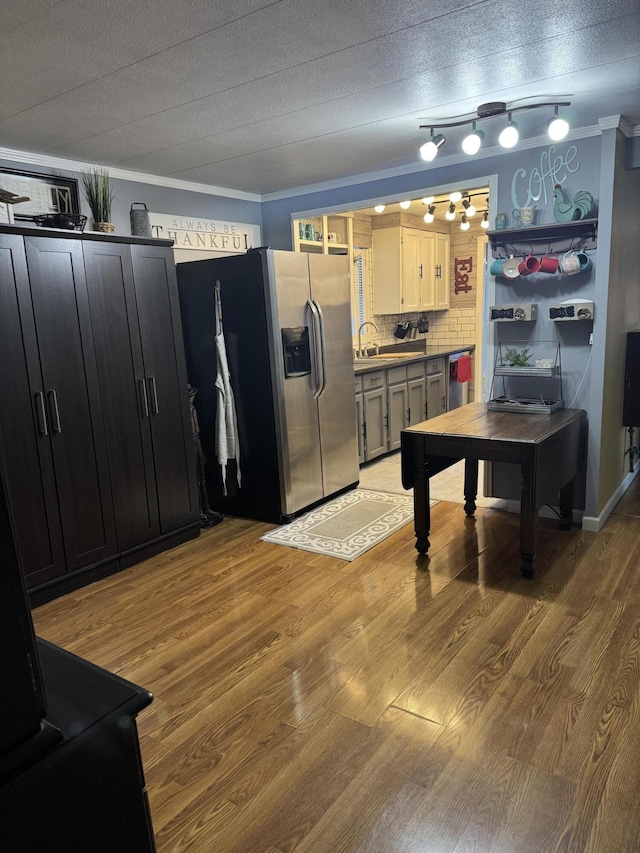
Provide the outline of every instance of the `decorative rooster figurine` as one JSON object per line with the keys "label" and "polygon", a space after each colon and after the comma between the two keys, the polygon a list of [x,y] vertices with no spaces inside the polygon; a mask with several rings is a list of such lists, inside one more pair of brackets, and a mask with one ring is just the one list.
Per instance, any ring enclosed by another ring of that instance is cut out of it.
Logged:
{"label": "decorative rooster figurine", "polygon": [[586,218],[593,204],[593,196],[588,191],[578,191],[571,201],[560,185],[556,183],[554,194],[555,201],[554,208],[554,215],[557,222],[565,222],[573,220],[578,220]]}

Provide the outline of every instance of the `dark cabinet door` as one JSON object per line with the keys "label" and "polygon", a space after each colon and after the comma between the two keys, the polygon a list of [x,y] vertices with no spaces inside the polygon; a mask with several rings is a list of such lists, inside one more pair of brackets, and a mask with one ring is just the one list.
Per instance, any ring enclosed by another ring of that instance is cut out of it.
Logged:
{"label": "dark cabinet door", "polygon": [[81,241],[27,236],[25,241],[33,307],[53,456],[55,474],[68,570],[73,571],[105,560],[117,552],[107,456],[85,280]]}
{"label": "dark cabinet door", "polygon": [[195,458],[189,418],[187,382],[174,260],[171,248],[132,244],[131,251],[136,299],[149,404],[161,530],[163,534],[197,521],[199,513],[195,474]]}
{"label": "dark cabinet door", "polygon": [[0,235],[0,451],[2,455],[19,559],[28,586],[32,588],[65,574],[65,559],[50,439],[50,426],[45,409],[45,398],[32,311],[23,237],[16,235]]}
{"label": "dark cabinet door", "polygon": [[86,241],[84,245],[85,269],[111,477],[118,549],[125,551],[158,537],[160,533],[150,422],[150,410],[138,323],[129,245]]}

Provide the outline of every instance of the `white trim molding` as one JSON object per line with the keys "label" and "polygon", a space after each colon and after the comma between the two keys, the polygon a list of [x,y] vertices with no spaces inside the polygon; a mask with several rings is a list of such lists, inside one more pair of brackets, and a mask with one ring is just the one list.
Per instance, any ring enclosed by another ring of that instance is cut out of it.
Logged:
{"label": "white trim molding", "polygon": [[[110,178],[160,186],[168,188],[260,203],[262,199],[261,194],[247,192],[156,175],[108,166]],[[51,155],[28,152],[0,147],[0,159],[66,171],[78,172],[96,167],[101,168],[103,164],[97,164],[56,157]]]}
{"label": "white trim molding", "polygon": [[620,484],[598,516],[583,516],[582,523],[582,529],[593,532],[599,532],[608,518],[615,506],[627,490],[631,485],[636,476],[638,468],[638,463],[635,464],[633,472],[629,472],[625,478]]}

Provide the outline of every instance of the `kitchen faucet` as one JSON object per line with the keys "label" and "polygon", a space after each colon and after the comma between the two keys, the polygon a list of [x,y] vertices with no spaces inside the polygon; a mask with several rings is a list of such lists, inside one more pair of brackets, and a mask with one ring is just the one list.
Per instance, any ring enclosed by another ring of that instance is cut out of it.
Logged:
{"label": "kitchen faucet", "polygon": [[362,330],[368,325],[372,326],[377,333],[378,331],[377,327],[374,322],[368,321],[364,321],[360,326],[358,330],[358,351],[359,357],[363,358],[362,335]]}

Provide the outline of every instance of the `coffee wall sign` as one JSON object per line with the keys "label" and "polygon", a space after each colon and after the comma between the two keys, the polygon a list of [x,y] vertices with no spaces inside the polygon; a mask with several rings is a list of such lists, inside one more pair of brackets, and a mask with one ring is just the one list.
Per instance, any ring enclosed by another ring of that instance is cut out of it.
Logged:
{"label": "coffee wall sign", "polygon": [[227,221],[149,212],[149,218],[153,236],[157,238],[173,239],[175,249],[205,251],[215,255],[227,255],[245,253],[249,248],[261,246],[261,228],[257,225]]}
{"label": "coffee wall sign", "polygon": [[554,188],[556,184],[564,184],[568,176],[580,170],[577,145],[571,145],[566,151],[564,155],[556,154],[556,146],[551,145],[548,149],[541,151],[539,164],[528,172],[521,167],[514,173],[511,184],[511,195],[513,207],[517,209],[525,208],[540,200],[546,206],[554,197]]}

